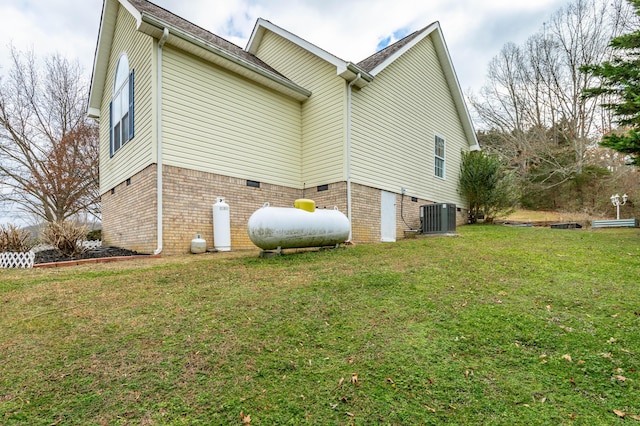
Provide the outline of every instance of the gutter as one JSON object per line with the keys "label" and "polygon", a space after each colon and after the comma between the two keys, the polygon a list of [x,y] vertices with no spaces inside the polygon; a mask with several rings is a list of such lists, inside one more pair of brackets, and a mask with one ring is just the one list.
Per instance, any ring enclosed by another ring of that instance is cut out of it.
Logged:
{"label": "gutter", "polygon": [[346,140],[347,148],[346,158],[347,166],[347,210],[350,227],[348,241],[352,241],[352,201],[351,178],[351,117],[352,105],[351,107],[352,99],[352,86],[356,84],[362,77],[361,73],[358,72],[355,79],[350,82],[347,87],[347,142]]}
{"label": "gutter", "polygon": [[157,248],[152,254],[159,255],[163,249],[163,187],[162,139],[162,49],[169,35],[169,29],[164,27],[162,36],[158,41],[157,76],[157,165]]}

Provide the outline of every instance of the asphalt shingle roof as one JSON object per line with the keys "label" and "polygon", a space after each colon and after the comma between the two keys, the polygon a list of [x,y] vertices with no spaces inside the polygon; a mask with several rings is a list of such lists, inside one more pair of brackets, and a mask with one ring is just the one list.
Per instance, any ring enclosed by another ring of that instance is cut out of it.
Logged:
{"label": "asphalt shingle roof", "polygon": [[368,57],[357,64],[357,66],[370,73],[374,68],[383,62],[418,36],[428,28],[430,27],[430,25],[414,32]]}
{"label": "asphalt shingle roof", "polygon": [[254,55],[227,40],[212,33],[190,22],[155,4],[145,0],[128,0],[139,12],[151,16],[199,39],[211,44],[237,57],[282,77],[284,76]]}

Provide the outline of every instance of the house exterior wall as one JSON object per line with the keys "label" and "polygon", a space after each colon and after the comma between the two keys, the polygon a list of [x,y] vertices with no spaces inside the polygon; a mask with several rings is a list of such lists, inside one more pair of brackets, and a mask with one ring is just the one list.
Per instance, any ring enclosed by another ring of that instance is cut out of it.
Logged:
{"label": "house exterior wall", "polygon": [[312,92],[311,97],[302,104],[302,183],[309,187],[345,180],[345,160],[344,149],[346,117],[346,101],[345,80],[336,75],[336,67],[295,44],[272,32],[266,31],[255,55],[291,80]]}
{"label": "house exterior wall", "polygon": [[[219,195],[230,205],[232,249],[256,248],[248,238],[246,226],[250,215],[267,201],[273,206],[291,207],[296,198],[312,198],[320,209],[335,207],[347,214],[346,153],[346,81],[336,74],[336,67],[278,35],[267,30],[256,55],[296,83],[313,93],[307,101],[300,103],[166,44],[163,49],[162,106],[163,160],[163,254],[188,253],[191,241],[197,232],[213,247],[212,207]],[[455,202],[459,207],[465,204],[456,191],[461,150],[468,150],[468,142],[431,40],[429,36],[388,66],[365,89],[352,91],[352,218],[353,238],[356,243],[380,242],[381,189],[396,194],[396,239],[402,239],[404,230],[420,225],[419,206],[431,202]],[[101,107],[100,136],[100,164],[103,213],[104,243],[150,253],[157,248],[156,81],[157,41],[135,30],[135,20],[120,5]],[[122,51],[128,54],[131,69],[135,69],[135,136],[110,158],[109,151],[109,107],[116,64]],[[446,176],[443,180],[434,176],[434,134],[446,138]],[[247,179],[261,182],[260,188],[247,187]],[[466,209],[458,213],[459,224],[466,222]],[[408,190],[404,198],[399,194],[401,186]],[[328,185],[327,191],[318,191],[318,185]]]}
{"label": "house exterior wall", "polygon": [[[153,86],[153,48],[154,42],[152,38],[135,30],[135,20],[124,7],[119,6],[113,42],[110,53],[108,69],[104,88],[94,88],[94,90],[103,90],[103,95],[100,113],[100,193],[104,194],[134,175],[142,171],[155,161],[153,154],[154,150],[155,130],[154,120],[155,100]],[[110,158],[110,114],[109,105],[112,99],[114,78],[116,69],[120,56],[123,52],[127,54],[131,71],[135,70],[135,119],[134,123],[135,131],[134,138],[129,141]],[[106,227],[111,217],[105,215]]]}
{"label": "house exterior wall", "polygon": [[163,134],[163,163],[175,167],[252,180],[302,189],[301,171],[301,120],[300,103],[249,81],[169,46],[165,46],[163,54],[162,107]]}
{"label": "house exterior wall", "polygon": [[102,237],[104,245],[122,247],[142,253],[152,253],[157,247],[157,195],[156,165],[153,164],[120,183],[102,195],[101,199],[103,220],[102,227]]}
{"label": "house exterior wall", "polygon": [[[352,98],[352,180],[356,183],[397,193],[406,188],[406,195],[439,202],[452,202],[459,206],[465,205],[465,200],[457,193],[457,183],[461,157],[460,152],[470,148],[431,38],[426,37],[379,73],[371,84],[361,90],[354,90]],[[446,161],[445,179],[434,176],[434,139],[436,134],[445,138]]]}

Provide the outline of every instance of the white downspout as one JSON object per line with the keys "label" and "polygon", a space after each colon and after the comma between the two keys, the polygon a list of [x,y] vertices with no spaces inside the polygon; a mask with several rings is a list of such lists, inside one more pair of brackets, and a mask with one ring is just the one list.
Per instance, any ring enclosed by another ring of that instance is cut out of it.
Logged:
{"label": "white downspout", "polygon": [[162,165],[162,49],[169,35],[169,30],[165,27],[162,35],[158,42],[157,71],[157,248],[154,252],[154,256],[160,254],[163,249],[163,218],[162,214],[163,206],[163,198]]}
{"label": "white downspout", "polygon": [[348,84],[347,95],[347,152],[346,156],[347,168],[347,215],[349,220],[350,226],[348,241],[352,241],[352,201],[351,178],[351,116],[352,86],[361,79],[361,73],[358,73],[355,79]]}

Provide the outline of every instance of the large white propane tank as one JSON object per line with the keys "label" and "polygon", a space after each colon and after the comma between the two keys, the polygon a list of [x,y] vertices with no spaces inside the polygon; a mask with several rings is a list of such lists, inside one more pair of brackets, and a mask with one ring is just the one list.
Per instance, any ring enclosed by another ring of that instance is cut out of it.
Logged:
{"label": "large white propane tank", "polygon": [[213,220],[214,248],[218,251],[231,251],[230,221],[230,214],[229,205],[225,202],[225,198],[221,197],[216,197],[216,202],[213,206]]}
{"label": "large white propane tank", "polygon": [[332,209],[322,209],[310,211],[307,199],[300,208],[269,207],[269,202],[253,213],[248,222],[248,233],[251,240],[255,245],[264,250],[311,247],[318,247],[335,245],[347,241],[350,230],[350,224],[348,218],[336,208]]}

